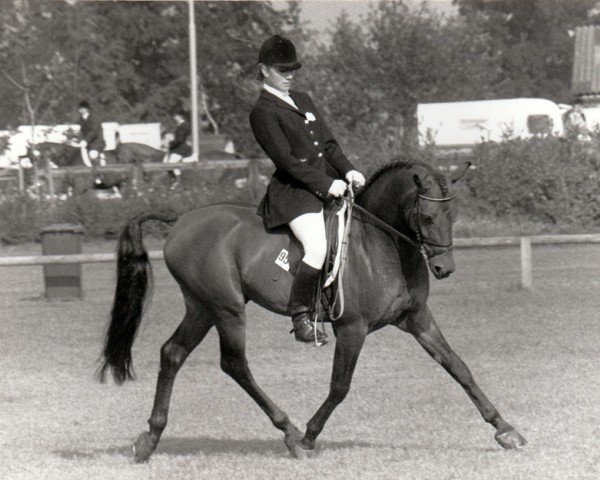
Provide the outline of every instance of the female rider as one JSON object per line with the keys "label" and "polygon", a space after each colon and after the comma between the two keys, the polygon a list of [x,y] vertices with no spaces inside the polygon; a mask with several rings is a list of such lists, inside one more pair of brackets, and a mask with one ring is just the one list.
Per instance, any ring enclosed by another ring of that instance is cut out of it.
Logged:
{"label": "female rider", "polygon": [[[344,179],[360,189],[365,183],[364,176],[358,172],[346,157],[308,94],[291,90],[295,71],[302,66],[297,59],[295,47],[290,40],[279,35],[274,35],[263,43],[260,49],[258,61],[259,69],[258,79],[264,82],[260,97],[250,113],[250,123],[256,140],[274,163],[276,168],[266,193],[259,206],[258,212],[263,218],[265,226],[269,229],[287,224],[295,236],[302,243],[304,255],[293,280],[290,301],[293,329],[297,341],[310,342],[315,338],[310,317],[314,295],[326,255],[326,238],[323,205],[327,196],[338,197],[345,193],[347,185]],[[324,333],[318,331],[317,344],[324,344],[328,340]]]}

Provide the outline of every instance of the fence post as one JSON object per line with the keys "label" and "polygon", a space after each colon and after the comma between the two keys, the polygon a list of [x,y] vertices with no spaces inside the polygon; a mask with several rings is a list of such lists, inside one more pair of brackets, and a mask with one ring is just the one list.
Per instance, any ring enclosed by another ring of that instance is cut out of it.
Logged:
{"label": "fence post", "polygon": [[532,289],[532,268],[531,245],[531,239],[528,237],[520,237],[521,263],[521,288],[528,290]]}

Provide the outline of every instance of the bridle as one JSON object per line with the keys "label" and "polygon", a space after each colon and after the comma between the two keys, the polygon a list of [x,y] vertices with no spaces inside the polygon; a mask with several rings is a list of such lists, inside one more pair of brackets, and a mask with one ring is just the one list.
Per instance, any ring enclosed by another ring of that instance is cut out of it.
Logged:
{"label": "bridle", "polygon": [[428,259],[448,252],[452,250],[452,241],[448,244],[442,244],[426,239],[422,232],[421,225],[419,221],[420,205],[420,200],[423,200],[442,203],[450,201],[456,197],[456,193],[450,196],[439,198],[429,197],[422,194],[417,195],[413,209],[415,217],[415,223],[416,227],[415,230],[417,242],[421,251],[425,253],[422,246],[426,245],[445,249],[444,251],[431,255],[426,255]]}
{"label": "bridle", "polygon": [[[329,304],[328,310],[329,318],[334,321],[340,318],[344,311],[344,303],[343,284],[342,280],[344,269],[349,239],[352,215],[352,211],[355,207],[375,223],[380,228],[399,237],[417,249],[428,259],[430,259],[448,252],[452,250],[452,243],[445,245],[439,244],[426,239],[422,233],[419,221],[419,200],[423,200],[437,202],[446,202],[455,198],[456,194],[447,197],[439,198],[434,198],[419,194],[417,195],[413,209],[415,215],[416,231],[416,242],[387,223],[383,221],[362,207],[354,203],[354,193],[351,185],[349,185],[346,196],[341,198],[347,203],[346,216],[347,220],[342,243],[342,250],[341,255],[342,259],[337,278],[337,289],[332,299]],[[446,249],[433,255],[429,255],[424,249],[424,245],[428,245]],[[316,305],[321,305],[320,297],[322,294],[322,290],[318,288]],[[314,331],[315,333],[315,343],[317,343],[317,317],[315,317]],[[339,312],[335,315],[334,310],[339,303]]]}
{"label": "bridle", "polygon": [[[419,199],[428,201],[439,202],[447,202],[455,198],[456,194],[446,197],[438,198],[430,197],[420,194],[417,195],[413,209],[415,216],[415,224],[416,241],[399,231],[387,223],[383,221],[362,207],[354,203],[354,196],[352,193],[348,198],[344,198],[344,200],[360,211],[369,218],[382,229],[399,237],[407,243],[419,250],[427,259],[430,259],[448,252],[452,251],[452,243],[446,244],[440,244],[427,239],[423,234],[419,220],[420,204]],[[445,249],[438,253],[431,255],[426,252],[424,248],[425,245],[441,248]]]}

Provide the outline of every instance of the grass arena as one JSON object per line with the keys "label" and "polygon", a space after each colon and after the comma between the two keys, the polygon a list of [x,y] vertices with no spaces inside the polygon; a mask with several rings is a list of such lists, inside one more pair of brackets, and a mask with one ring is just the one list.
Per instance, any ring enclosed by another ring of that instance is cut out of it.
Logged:
{"label": "grass arena", "polygon": [[[169,421],[159,446],[148,463],[137,464],[132,461],[132,441],[146,428],[155,390],[160,347],[180,322],[185,309],[178,288],[162,261],[154,261],[155,291],[132,352],[138,380],[121,386],[97,383],[94,377],[113,296],[114,264],[84,264],[84,299],[69,301],[44,300],[41,267],[0,267],[0,368],[3,376],[0,391],[0,477],[4,479],[289,479],[303,477],[322,479],[600,479],[600,375],[596,367],[600,362],[600,245],[534,246],[534,290],[519,290],[519,248],[461,249],[455,251],[456,271],[448,280],[433,281],[429,304],[447,340],[472,371],[474,378],[507,420],[527,438],[529,445],[518,451],[503,451],[461,387],[408,335],[389,327],[369,336],[359,360],[349,395],[334,413],[317,442],[317,452],[303,460],[290,459],[281,434],[242,389],[220,370],[217,335],[213,329],[184,365],[175,382]],[[248,358],[258,384],[287,412],[300,430],[327,396],[334,345],[318,349],[296,343],[289,333],[289,321],[251,304],[248,308]],[[0,256],[39,254],[39,245],[0,248]],[[113,252],[114,242],[85,243],[84,253]],[[148,250],[160,248],[159,240],[146,239]]]}

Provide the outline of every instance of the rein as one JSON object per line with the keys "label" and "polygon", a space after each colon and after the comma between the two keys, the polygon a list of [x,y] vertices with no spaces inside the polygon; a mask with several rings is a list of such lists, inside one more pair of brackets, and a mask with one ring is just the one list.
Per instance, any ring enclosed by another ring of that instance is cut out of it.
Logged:
{"label": "rein", "polygon": [[[328,307],[328,315],[331,321],[339,320],[344,312],[344,302],[343,277],[344,269],[346,262],[352,216],[354,207],[375,223],[380,228],[400,238],[418,250],[429,259],[452,250],[452,243],[445,245],[439,244],[425,239],[422,234],[419,222],[419,200],[438,202],[447,202],[455,198],[456,193],[448,197],[438,198],[430,197],[420,194],[416,197],[414,209],[416,224],[416,231],[417,241],[415,241],[354,202],[354,193],[350,184],[347,195],[341,198],[347,205],[346,215],[347,219],[342,241],[341,254],[341,262],[337,278],[337,288],[333,298]],[[435,255],[427,256],[423,249],[423,245],[428,245],[439,247],[446,248],[446,251]],[[321,303],[322,288],[318,288],[316,305],[320,307]],[[314,321],[315,344],[316,344],[318,315],[316,315]],[[339,310],[336,316],[334,312],[339,303]]]}

